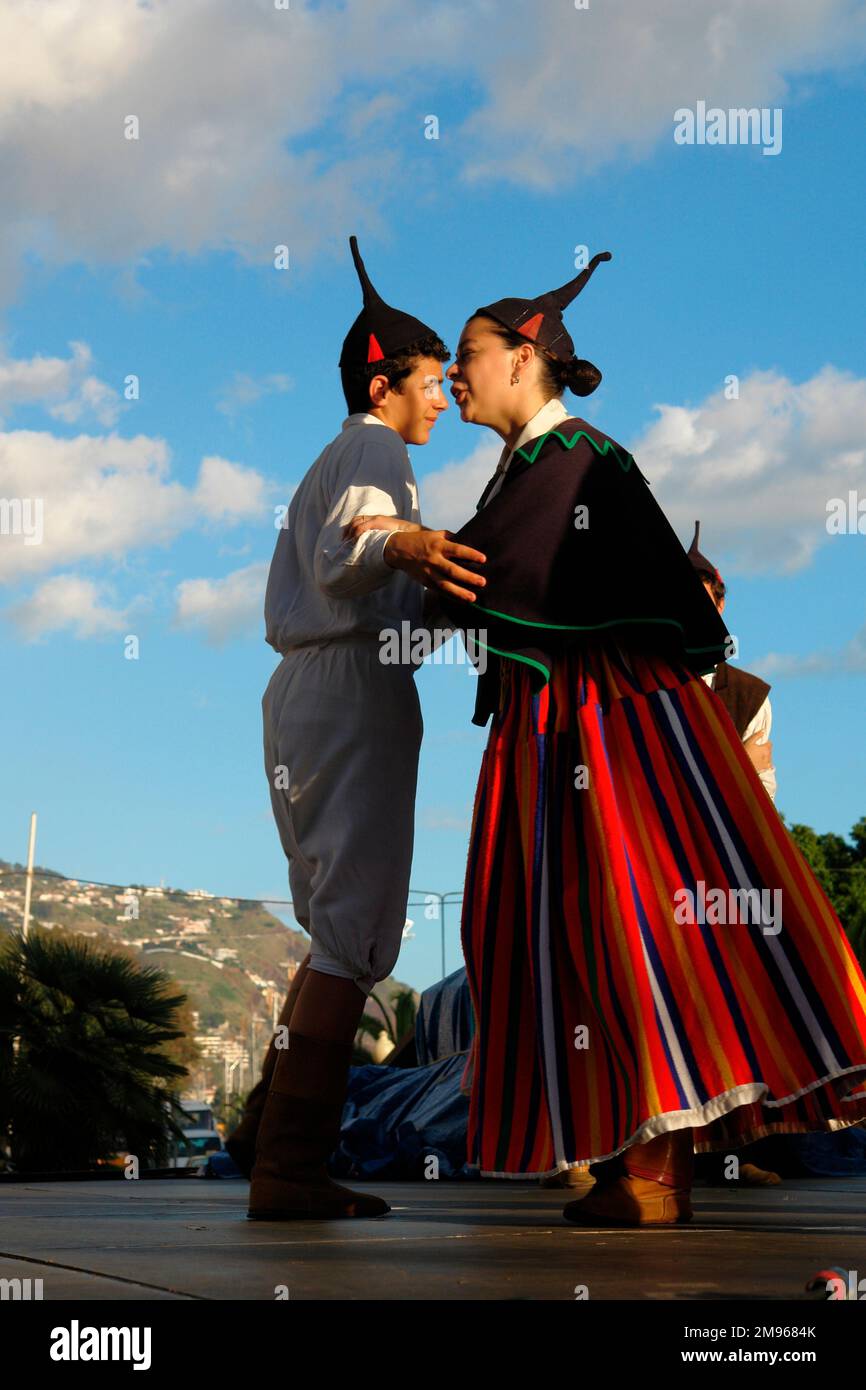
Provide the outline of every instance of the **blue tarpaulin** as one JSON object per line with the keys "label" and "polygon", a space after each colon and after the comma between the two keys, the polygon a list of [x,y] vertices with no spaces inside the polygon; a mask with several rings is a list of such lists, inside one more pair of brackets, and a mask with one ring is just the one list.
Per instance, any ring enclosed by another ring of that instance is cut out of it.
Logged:
{"label": "blue tarpaulin", "polygon": [[462,967],[421,994],[415,1029],[416,1054],[419,1066],[468,1050],[474,1029],[474,1022],[466,969]]}
{"label": "blue tarpaulin", "polygon": [[436,1176],[443,1178],[463,1178],[477,1176],[466,1165],[466,1141],[468,1121],[468,1099],[461,1094],[458,1083],[466,1061],[465,1054],[456,1054],[414,1069],[369,1065],[352,1069],[346,1105],[344,1109],[340,1144],[328,1166],[333,1176],[373,1176],[392,1179],[413,1179]]}
{"label": "blue tarpaulin", "polygon": [[463,1178],[478,1176],[465,1162],[469,1099],[461,1094],[459,1085],[472,1032],[472,1009],[465,969],[461,969],[422,993],[416,1020],[415,1038],[418,1067],[406,1068],[371,1065],[352,1068],[342,1125],[341,1141],[328,1167],[334,1176],[375,1176],[392,1178],[423,1178],[431,1173],[431,1158],[440,1177]]}
{"label": "blue tarpaulin", "polygon": [[831,1178],[866,1174],[866,1130],[856,1125],[839,1131],[774,1136],[755,1145],[756,1162],[779,1172],[781,1176],[794,1178],[814,1176]]}
{"label": "blue tarpaulin", "polygon": [[[469,1101],[459,1090],[473,1029],[473,1014],[465,969],[458,970],[423,993],[420,1000],[415,1037],[418,1066],[411,1068],[370,1064],[351,1068],[340,1143],[328,1164],[334,1177],[376,1177],[394,1180],[431,1177],[430,1160],[435,1159],[439,1178],[476,1178],[479,1174],[465,1163]],[[839,1132],[784,1136],[758,1142],[749,1157],[788,1176],[841,1176],[866,1173],[866,1129],[854,1127]],[[227,1176],[228,1155],[219,1155],[222,1171],[211,1176]]]}

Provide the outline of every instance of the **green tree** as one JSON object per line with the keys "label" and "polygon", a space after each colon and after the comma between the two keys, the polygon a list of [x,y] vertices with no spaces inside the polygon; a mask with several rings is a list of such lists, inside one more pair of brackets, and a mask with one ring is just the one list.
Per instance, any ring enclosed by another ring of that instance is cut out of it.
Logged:
{"label": "green tree", "polygon": [[399,1043],[414,1026],[417,1010],[417,1004],[414,991],[409,987],[397,991],[392,997],[388,1008],[373,990],[370,995],[378,1007],[382,1017],[377,1017],[365,1011],[361,1018],[357,1032],[355,1052],[360,1055],[359,1060],[361,1064],[369,1061],[369,1057],[358,1044],[358,1037],[369,1036],[376,1040],[384,1031],[395,1046]]}
{"label": "green tree", "polygon": [[862,968],[866,971],[866,816],[855,824],[850,833],[851,843],[835,833],[819,834],[808,825],[794,824],[788,827],[793,839],[811,866],[840,919]]}
{"label": "green tree", "polygon": [[217,1123],[222,1125],[227,1133],[231,1132],[239,1122],[244,1112],[245,1106],[245,1096],[237,1092],[231,1092],[226,1094],[224,1086],[219,1085],[215,1088],[211,1105]]}
{"label": "green tree", "polygon": [[122,1150],[137,1156],[143,1168],[165,1162],[172,1138],[181,1135],[175,1092],[187,1069],[166,1055],[166,1046],[182,1036],[177,1013],[186,996],[169,992],[169,978],[158,969],[141,967],[120,953],[96,949],[87,940],[35,931],[26,939],[12,934],[0,948],[0,1130],[5,1135],[11,1163],[17,1171],[84,1170]]}

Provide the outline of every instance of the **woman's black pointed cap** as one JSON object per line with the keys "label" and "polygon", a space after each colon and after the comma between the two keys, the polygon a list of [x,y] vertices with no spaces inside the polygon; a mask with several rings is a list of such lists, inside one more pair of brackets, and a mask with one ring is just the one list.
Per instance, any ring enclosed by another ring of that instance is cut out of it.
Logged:
{"label": "woman's black pointed cap", "polygon": [[356,236],[351,236],[349,242],[355,266],[363,293],[363,308],[344,340],[339,367],[367,365],[394,355],[422,337],[439,337],[434,330],[413,316],[393,308],[384,302],[372,284],[359,252]]}
{"label": "woman's black pointed cap", "polygon": [[687,554],[693,566],[699,573],[721,582],[721,576],[718,570],[700,551],[698,547],[700,526],[700,522],[696,520],[693,540]]}
{"label": "woman's black pointed cap", "polygon": [[476,314],[485,315],[494,319],[507,328],[522,335],[557,358],[567,362],[575,358],[574,344],[563,323],[562,312],[583,289],[600,263],[612,259],[611,253],[606,251],[594,256],[585,269],[573,279],[559,288],[532,299],[509,298],[500,300],[476,310]]}

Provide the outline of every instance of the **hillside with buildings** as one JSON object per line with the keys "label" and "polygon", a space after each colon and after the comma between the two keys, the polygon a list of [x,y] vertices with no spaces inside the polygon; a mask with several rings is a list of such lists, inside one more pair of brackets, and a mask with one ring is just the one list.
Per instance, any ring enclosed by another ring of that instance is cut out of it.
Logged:
{"label": "hillside with buildings", "polygon": [[[184,1089],[186,1094],[208,1095],[218,1086],[244,1093],[258,1076],[258,1069],[291,980],[308,950],[309,938],[299,930],[291,928],[258,902],[214,896],[203,889],[184,891],[160,885],[107,886],[65,877],[51,869],[34,869],[29,927],[91,938],[96,946],[122,950],[145,965],[159,967],[188,995],[199,1058]],[[23,866],[0,860],[0,931],[22,929],[26,875]],[[406,987],[390,977],[375,989],[385,1006]],[[374,1002],[366,1011],[378,1014]]]}

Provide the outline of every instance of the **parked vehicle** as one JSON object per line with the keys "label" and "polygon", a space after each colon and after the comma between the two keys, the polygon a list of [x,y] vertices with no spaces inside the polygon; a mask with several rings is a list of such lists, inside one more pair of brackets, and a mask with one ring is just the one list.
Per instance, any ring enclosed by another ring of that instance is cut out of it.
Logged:
{"label": "parked vehicle", "polygon": [[222,1137],[216,1128],[215,1118],[211,1107],[205,1103],[194,1100],[181,1100],[180,1105],[189,1118],[189,1125],[182,1125],[184,1138],[176,1143],[169,1165],[177,1168],[200,1166],[206,1164],[211,1154],[222,1151],[223,1145]]}

